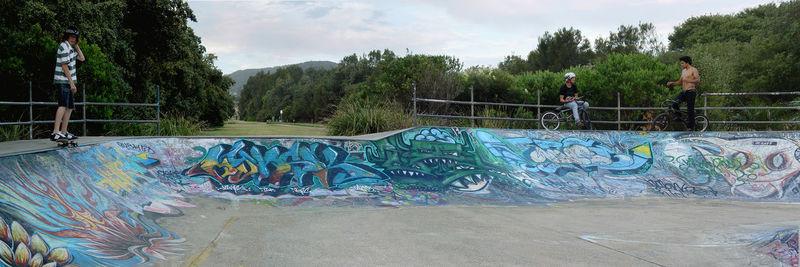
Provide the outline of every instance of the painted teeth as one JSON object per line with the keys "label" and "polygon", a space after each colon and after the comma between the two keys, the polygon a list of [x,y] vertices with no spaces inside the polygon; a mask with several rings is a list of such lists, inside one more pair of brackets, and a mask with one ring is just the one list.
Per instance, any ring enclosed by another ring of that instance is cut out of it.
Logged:
{"label": "painted teeth", "polygon": [[464,179],[471,184],[476,184],[476,183],[472,176],[466,176]]}
{"label": "painted teeth", "polygon": [[446,164],[453,165],[457,162],[456,161],[452,159],[440,158],[434,158],[430,159],[426,159],[422,161],[426,164]]}
{"label": "painted teeth", "polygon": [[452,181],[451,185],[458,188],[467,188],[467,186],[462,183],[461,180],[457,180],[453,182]]}

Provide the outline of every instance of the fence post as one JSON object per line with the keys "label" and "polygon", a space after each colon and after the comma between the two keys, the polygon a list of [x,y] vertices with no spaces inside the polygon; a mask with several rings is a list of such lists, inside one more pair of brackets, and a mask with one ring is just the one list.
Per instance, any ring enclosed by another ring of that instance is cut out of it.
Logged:
{"label": "fence post", "polygon": [[82,84],[82,95],[83,103],[82,107],[83,123],[83,135],[84,137],[87,136],[87,125],[86,106],[86,96],[85,89],[86,85],[84,84]]}
{"label": "fence post", "polygon": [[475,127],[474,120],[474,88],[471,84],[470,88],[470,92],[471,112],[471,119],[470,117],[471,124],[471,128],[473,128]]}
{"label": "fence post", "polygon": [[620,91],[617,91],[617,120],[618,130],[621,130],[621,106]]}
{"label": "fence post", "polygon": [[708,112],[707,105],[707,98],[708,96],[704,94],[703,96],[704,98],[704,115],[707,116],[707,110]]}
{"label": "fence post", "polygon": [[[537,88],[537,117],[535,118],[541,118],[541,106],[540,102],[541,92],[541,88]],[[541,123],[536,123],[537,127],[537,129],[539,129],[541,125],[539,124]]]}
{"label": "fence post", "polygon": [[160,123],[160,87],[161,86],[157,85],[157,115],[157,135],[160,136],[162,136],[161,135],[160,128],[161,130]]}
{"label": "fence post", "polygon": [[33,127],[33,119],[32,112],[33,114],[32,87],[32,81],[29,80],[29,140],[32,140],[33,134],[32,135]]}
{"label": "fence post", "polygon": [[413,86],[413,126],[416,127],[417,125],[417,106],[416,89],[417,91],[416,81],[412,82]]}

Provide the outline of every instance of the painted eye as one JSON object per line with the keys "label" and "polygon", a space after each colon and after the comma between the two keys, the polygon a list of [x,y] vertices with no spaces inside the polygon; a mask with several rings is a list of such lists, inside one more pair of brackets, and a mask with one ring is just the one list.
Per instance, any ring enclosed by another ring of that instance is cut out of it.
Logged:
{"label": "painted eye", "polygon": [[775,154],[768,156],[765,160],[765,164],[767,168],[773,171],[777,171],[785,169],[787,162],[787,161],[783,153],[778,153],[780,154]]}
{"label": "painted eye", "polygon": [[795,152],[795,159],[799,161],[800,161],[800,146]]}
{"label": "painted eye", "polygon": [[729,157],[733,161],[741,164],[740,167],[745,167],[750,166],[751,162],[751,159],[749,154],[741,152],[736,152]]}

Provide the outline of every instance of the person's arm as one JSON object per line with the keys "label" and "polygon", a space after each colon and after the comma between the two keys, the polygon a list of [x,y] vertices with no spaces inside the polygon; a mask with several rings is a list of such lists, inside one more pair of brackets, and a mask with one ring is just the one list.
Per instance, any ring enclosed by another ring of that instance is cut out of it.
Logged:
{"label": "person's arm", "polygon": [[572,97],[565,97],[565,95],[561,94],[560,97],[560,101],[561,103],[565,103],[572,102],[573,101]]}
{"label": "person's arm", "polygon": [[678,81],[672,82],[667,82],[666,86],[681,85],[682,85],[683,79],[683,77],[681,77]]}
{"label": "person's arm", "polygon": [[78,53],[77,60],[81,61],[85,61],[85,58],[78,44],[76,44],[75,43],[74,48],[77,52]]}
{"label": "person's arm", "polygon": [[61,67],[67,78],[69,80],[70,88],[73,92],[74,94],[77,90],[76,86],[74,83],[71,77],[71,75],[69,69],[68,64],[64,63],[66,64],[61,64]]}

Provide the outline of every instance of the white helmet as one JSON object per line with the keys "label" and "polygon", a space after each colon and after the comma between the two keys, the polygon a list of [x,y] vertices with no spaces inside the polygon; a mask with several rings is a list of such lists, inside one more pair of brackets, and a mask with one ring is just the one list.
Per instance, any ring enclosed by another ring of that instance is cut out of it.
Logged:
{"label": "white helmet", "polygon": [[571,72],[569,72],[564,75],[565,81],[566,81],[572,78],[576,77],[575,73]]}

